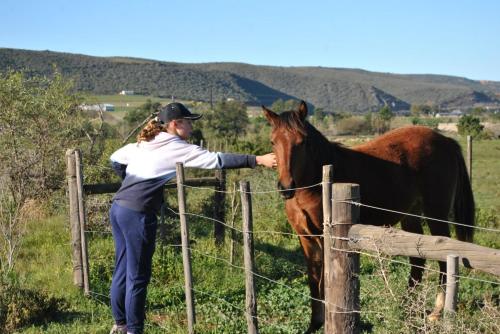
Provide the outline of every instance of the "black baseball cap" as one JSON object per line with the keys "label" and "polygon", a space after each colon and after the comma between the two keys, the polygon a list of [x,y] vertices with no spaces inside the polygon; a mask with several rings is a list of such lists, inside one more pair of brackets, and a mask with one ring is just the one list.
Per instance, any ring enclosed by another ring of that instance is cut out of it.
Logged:
{"label": "black baseball cap", "polygon": [[191,113],[184,105],[180,103],[175,102],[168,104],[159,111],[158,117],[162,123],[167,123],[173,120],[180,119],[185,119],[194,120],[198,119],[203,115]]}

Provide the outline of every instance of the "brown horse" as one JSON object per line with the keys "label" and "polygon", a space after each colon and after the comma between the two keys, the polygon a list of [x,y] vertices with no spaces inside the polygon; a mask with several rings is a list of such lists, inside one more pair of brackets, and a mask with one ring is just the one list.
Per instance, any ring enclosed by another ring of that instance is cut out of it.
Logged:
{"label": "brown horse", "polygon": [[[359,184],[363,204],[404,212],[420,214],[437,219],[447,220],[451,210],[457,222],[468,226],[455,225],[457,238],[463,241],[472,241],[475,208],[471,186],[460,147],[455,141],[425,127],[416,126],[406,127],[389,132],[367,143],[351,148],[329,141],[306,120],[307,105],[302,101],[298,110],[277,114],[263,106],[264,114],[272,127],[271,140],[278,164],[279,186],[285,199],[286,214],[290,223],[298,235],[315,235],[322,234],[323,227],[321,186],[301,189],[322,182],[322,166],[332,164],[334,168],[334,182],[346,182]],[[323,326],[324,318],[323,303],[315,299],[323,299],[323,238],[311,236],[298,236],[307,262],[309,283],[312,300],[312,313],[310,326],[306,333],[311,333]],[[382,226],[391,226],[400,221],[403,230],[423,234],[422,222],[417,218],[361,207],[360,214],[361,223]],[[446,263],[440,261],[440,287],[436,300],[436,305],[430,317],[438,319],[444,306],[444,285],[446,281]],[[410,258],[411,267],[409,286],[413,287],[421,281],[425,259]],[[427,220],[431,235],[450,237],[450,229],[447,223]]]}

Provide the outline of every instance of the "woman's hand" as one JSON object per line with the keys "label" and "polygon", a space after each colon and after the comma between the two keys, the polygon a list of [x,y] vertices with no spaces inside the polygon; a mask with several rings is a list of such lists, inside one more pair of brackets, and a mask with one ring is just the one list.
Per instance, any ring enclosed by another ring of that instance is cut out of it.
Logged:
{"label": "woman's hand", "polygon": [[256,162],[259,166],[260,165],[270,168],[275,168],[277,165],[276,158],[274,153],[269,153],[264,155],[258,156],[256,156]]}

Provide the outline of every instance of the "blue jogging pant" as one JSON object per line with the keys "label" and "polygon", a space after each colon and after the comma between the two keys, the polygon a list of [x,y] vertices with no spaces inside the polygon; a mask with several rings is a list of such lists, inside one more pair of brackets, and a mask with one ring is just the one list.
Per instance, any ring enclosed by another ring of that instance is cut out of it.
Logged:
{"label": "blue jogging pant", "polygon": [[111,303],[112,313],[116,324],[126,324],[128,332],[136,334],[143,332],[147,289],[151,276],[152,259],[155,248],[155,244],[157,224],[157,216],[153,213],[144,213],[123,207],[113,202],[110,212],[110,218],[115,246],[115,267],[111,287]]}

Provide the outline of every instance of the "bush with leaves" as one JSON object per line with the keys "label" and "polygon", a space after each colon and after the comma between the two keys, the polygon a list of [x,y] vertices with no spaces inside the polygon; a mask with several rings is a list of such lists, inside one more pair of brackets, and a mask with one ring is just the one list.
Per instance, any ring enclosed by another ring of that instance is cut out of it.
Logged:
{"label": "bush with leaves", "polygon": [[429,127],[433,129],[437,129],[439,124],[439,119],[433,118],[426,118],[416,117],[412,117],[411,119],[411,123],[414,125],[420,125]]}
{"label": "bush with leaves", "polygon": [[243,103],[236,101],[223,101],[217,103],[213,110],[206,112],[201,120],[194,123],[196,129],[203,128],[203,135],[210,140],[220,139],[222,138],[232,140],[246,133],[246,131],[249,121],[246,105]]}
{"label": "bush with leaves", "polygon": [[459,134],[464,135],[469,135],[473,137],[473,138],[477,138],[481,136],[483,132],[484,126],[480,124],[480,119],[471,115],[463,115],[459,120],[458,125],[457,123],[458,132]]}
{"label": "bush with leaves", "polygon": [[54,317],[54,315],[67,307],[66,303],[62,299],[51,297],[44,293],[33,290],[21,288],[14,280],[0,277],[0,333],[13,333],[19,328],[28,324],[43,322],[48,320]]}
{"label": "bush with leaves", "polygon": [[29,77],[22,72],[9,72],[0,76],[0,161],[2,161],[2,174],[0,178],[1,208],[0,219],[1,231],[11,231],[0,235],[0,245],[6,246],[0,249],[0,271],[10,271],[14,263],[14,259],[22,232],[24,222],[23,209],[31,200],[45,200],[55,190],[65,187],[65,152],[67,148],[79,146],[88,152],[95,152],[102,128],[89,122],[79,107],[83,99],[73,91],[71,82],[65,79],[57,72],[51,77]]}
{"label": "bush with leaves", "polygon": [[372,126],[375,131],[380,134],[390,130],[391,125],[391,121],[394,117],[394,114],[389,106],[386,105],[380,109],[376,115],[372,120]]}
{"label": "bush with leaves", "polygon": [[370,134],[372,129],[371,122],[372,122],[371,117],[350,116],[352,117],[341,118],[338,122],[335,123],[336,135],[355,135]]}
{"label": "bush with leaves", "polygon": [[273,103],[270,108],[272,110],[277,113],[283,112],[284,111],[297,110],[301,101],[293,99],[286,100],[286,101],[280,98],[273,102]]}
{"label": "bush with leaves", "polygon": [[135,127],[142,122],[149,116],[154,113],[158,111],[161,106],[160,102],[152,102],[149,98],[146,102],[134,110],[128,111],[124,118],[125,122],[131,127]]}

